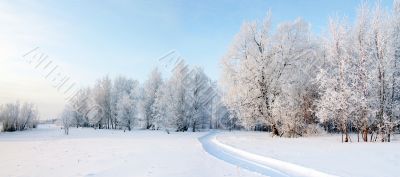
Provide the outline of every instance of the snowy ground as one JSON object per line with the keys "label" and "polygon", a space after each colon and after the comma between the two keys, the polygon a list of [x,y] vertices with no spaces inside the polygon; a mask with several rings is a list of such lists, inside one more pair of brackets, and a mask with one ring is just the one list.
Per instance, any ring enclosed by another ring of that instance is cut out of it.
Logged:
{"label": "snowy ground", "polygon": [[42,126],[38,129],[24,132],[0,133],[0,177],[10,177],[19,176],[39,177],[56,176],[60,177],[99,176],[110,176],[114,177],[123,176],[136,176],[144,177],[148,176],[179,177],[207,177],[238,176],[254,177],[262,175],[257,173],[251,172],[225,162],[212,156],[203,150],[198,138],[207,133],[173,133],[169,135],[161,131],[139,131],[128,132],[108,130],[78,129],[71,129],[70,136],[64,136],[58,127],[50,126]]}
{"label": "snowy ground", "polygon": [[[399,176],[400,172],[400,135],[397,135],[392,143],[350,143],[342,144],[340,136],[325,135],[325,136],[290,139],[286,138],[272,138],[268,133],[256,132],[224,132],[217,135],[217,141],[237,149],[254,154],[284,161],[330,174],[347,177],[390,177]],[[352,141],[356,140],[355,136]]]}
{"label": "snowy ground", "polygon": [[339,136],[325,136],[290,139],[284,138],[271,138],[268,133],[252,132],[210,132],[194,133],[188,132],[167,134],[162,131],[145,131],[139,130],[128,132],[113,130],[71,129],[70,136],[65,136],[60,128],[52,125],[42,125],[38,129],[22,132],[0,133],[0,176],[14,177],[38,177],[63,176],[67,177],[106,176],[138,176],[142,177],[151,176],[176,177],[206,177],[241,176],[245,177],[268,176],[278,177],[287,176],[328,176],[333,175],[355,177],[382,177],[397,176],[400,172],[400,140],[395,139],[393,143],[354,143],[342,144]]}

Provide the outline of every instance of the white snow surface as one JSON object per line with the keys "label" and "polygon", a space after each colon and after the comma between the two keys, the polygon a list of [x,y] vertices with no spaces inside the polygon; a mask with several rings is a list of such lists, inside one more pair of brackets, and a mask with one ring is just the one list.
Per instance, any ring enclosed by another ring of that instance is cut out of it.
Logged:
{"label": "white snow surface", "polygon": [[[314,170],[328,174],[346,177],[392,177],[399,176],[400,172],[400,141],[398,138],[400,135],[396,135],[390,143],[373,142],[363,143],[358,143],[356,135],[352,135],[352,139],[353,143],[341,143],[341,135],[323,135],[314,137],[288,138],[271,137],[270,133],[260,132],[237,132],[223,132],[218,134],[215,141],[235,150],[237,150],[239,155],[250,157],[256,161],[269,160],[270,167],[288,172],[296,171],[296,165],[300,168]],[[291,167],[291,165],[295,165],[295,169]],[[286,167],[284,164],[290,164]]]}
{"label": "white snow surface", "polygon": [[[346,177],[391,177],[400,175],[400,141],[396,138],[400,135],[395,136],[392,143],[341,143],[339,135],[327,135],[315,137],[296,138],[292,139],[272,137],[267,133],[257,132],[222,132],[217,134],[204,132],[196,133],[189,132],[168,134],[163,131],[154,131],[136,130],[131,132],[118,130],[96,130],[89,128],[72,128],[67,137],[59,127],[52,125],[42,125],[37,129],[22,132],[0,133],[0,176],[15,177],[44,177],[57,176],[64,177],[109,176],[117,177],[122,176],[144,177],[148,176],[179,177],[202,177],[243,176],[247,177],[268,176],[327,176],[334,175]],[[357,137],[353,137],[354,142]]]}
{"label": "white snow surface", "polygon": [[167,134],[163,131],[151,131],[137,130],[130,132],[124,132],[120,130],[96,130],[89,128],[83,129],[72,128],[68,136],[63,135],[63,131],[58,127],[50,125],[41,125],[38,129],[21,132],[0,133],[0,177],[73,177],[106,176],[118,177],[122,176],[137,177],[219,177],[227,176],[239,177],[258,177],[263,175],[248,171],[223,161],[212,156],[203,150],[198,138],[208,133],[205,132],[197,133],[184,132]]}
{"label": "white snow surface", "polygon": [[239,157],[248,161],[251,161],[255,165],[266,167],[274,170],[279,171],[284,174],[278,174],[275,176],[281,176],[304,177],[338,177],[333,175],[332,175],[317,171],[317,170],[300,166],[295,164],[290,163],[275,159],[259,155],[252,153],[224,144],[217,140],[215,136],[211,139],[211,142],[218,146],[217,147],[221,148],[226,152],[230,153],[234,156]]}

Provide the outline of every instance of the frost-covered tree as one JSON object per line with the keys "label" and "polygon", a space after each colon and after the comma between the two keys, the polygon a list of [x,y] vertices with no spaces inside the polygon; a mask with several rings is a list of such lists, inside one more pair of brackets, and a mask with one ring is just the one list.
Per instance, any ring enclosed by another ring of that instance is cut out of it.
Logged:
{"label": "frost-covered tree", "polygon": [[18,102],[14,103],[10,103],[0,106],[0,120],[2,123],[2,131],[21,131],[32,128],[36,128],[38,121],[38,117],[39,117],[37,109],[34,104],[30,103],[23,103],[22,105]]}
{"label": "frost-covered tree", "polygon": [[[121,123],[118,117],[120,115],[118,115],[120,110],[118,106],[118,105],[123,98],[123,96],[129,95],[127,96],[135,102],[131,103],[137,104],[138,100],[138,90],[139,90],[137,81],[121,76],[118,77],[114,79],[112,88],[111,93],[111,103],[112,121],[111,119],[112,124],[112,128],[117,128],[120,124]],[[136,115],[138,111],[134,110]]]}
{"label": "frost-covered tree", "polygon": [[377,133],[382,136],[382,141],[384,141],[384,132],[383,128],[385,123],[384,118],[387,114],[386,109],[388,105],[387,98],[389,91],[388,87],[388,83],[390,76],[389,64],[391,59],[389,55],[390,49],[388,45],[389,44],[388,17],[385,11],[378,5],[375,9],[372,15],[371,24],[371,53],[372,59],[375,63],[374,68],[375,79],[372,87],[375,91],[376,97],[377,98],[375,102],[377,106],[376,127]]}
{"label": "frost-covered tree", "polygon": [[246,127],[252,127],[258,124],[265,124],[270,116],[266,109],[270,102],[267,97],[269,89],[266,81],[268,73],[264,73],[264,68],[271,58],[272,50],[269,31],[270,25],[270,17],[268,16],[263,24],[259,25],[256,23],[247,23],[243,24],[240,31],[236,36],[228,52],[222,60],[222,66],[223,68],[221,84],[223,86],[224,94],[223,100],[227,104],[230,111],[236,114],[242,124]]}
{"label": "frost-covered tree", "polygon": [[[270,16],[267,17],[262,24],[254,23],[245,23],[236,38],[226,56],[222,59],[223,70],[222,83],[224,91],[224,100],[231,112],[235,112],[243,125],[250,128],[260,126],[265,126],[276,135],[291,134],[292,130],[282,129],[282,123],[285,119],[277,119],[273,114],[275,108],[279,110],[282,105],[275,102],[278,99],[282,100],[286,98],[280,98],[278,97],[296,96],[295,101],[298,102],[294,105],[293,114],[300,115],[303,94],[295,94],[289,93],[301,89],[306,90],[308,81],[310,83],[312,74],[310,69],[303,66],[306,64],[313,64],[316,57],[317,46],[314,44],[309,25],[301,19],[279,25],[275,33],[270,33]],[[288,127],[294,127],[297,125],[285,126]]]}
{"label": "frost-covered tree", "polygon": [[79,90],[70,101],[71,105],[71,110],[75,110],[71,113],[72,118],[71,119],[71,125],[78,127],[88,127],[89,125],[89,119],[88,115],[87,115],[90,108],[90,88],[85,88]]}
{"label": "frost-covered tree", "polygon": [[160,87],[156,93],[156,96],[155,101],[152,107],[151,106],[152,112],[152,116],[154,119],[154,127],[156,130],[163,129],[163,128],[166,129],[170,128],[170,125],[168,123],[169,118],[168,109],[169,104],[168,103],[170,92],[168,89],[169,88],[164,85],[166,84],[161,84]]}
{"label": "frost-covered tree", "polygon": [[[303,107],[307,106],[305,98],[312,89],[311,81],[316,73],[313,67],[318,64],[317,58],[318,48],[310,31],[310,25],[301,19],[294,20],[296,21],[284,23],[278,26],[278,30],[274,36],[274,47],[277,49],[273,59],[276,61],[276,66],[272,68],[268,68],[268,70],[273,70],[274,75],[271,99],[271,109],[286,109],[287,116],[283,116],[281,120],[275,120],[276,116],[272,116],[272,123],[278,130],[281,135],[290,136],[302,136],[305,132],[306,123],[312,118],[303,111]],[[286,104],[282,104],[282,102],[289,102]],[[306,107],[306,109],[311,109],[310,107]]]}
{"label": "frost-covered tree", "polygon": [[189,108],[187,100],[188,89],[186,84],[189,77],[189,69],[187,65],[183,62],[177,64],[170,79],[167,81],[168,93],[167,100],[169,105],[168,108],[169,116],[169,120],[173,126],[178,131],[187,131],[189,127],[189,123],[187,115],[188,115]]}
{"label": "frost-covered tree", "polygon": [[111,79],[107,76],[103,78],[99,80],[98,80],[93,90],[92,94],[94,102],[92,104],[96,105],[100,107],[102,112],[97,115],[99,116],[93,116],[94,120],[91,120],[92,125],[99,128],[100,129],[105,128],[110,129],[108,128],[112,128],[112,94],[111,96],[112,84]]}
{"label": "frost-covered tree", "polygon": [[349,33],[349,29],[343,23],[343,22],[331,20],[330,25],[330,38],[326,41],[327,59],[326,57],[328,69],[322,70],[318,78],[320,86],[323,91],[321,99],[318,103],[318,110],[317,115],[321,120],[322,122],[332,120],[337,128],[346,136],[341,140],[346,142],[349,141],[350,122],[351,110],[351,85],[352,83],[349,77],[351,74],[352,69],[351,64],[351,50],[349,49],[350,41],[347,35]]}
{"label": "frost-covered tree", "polygon": [[120,98],[117,103],[117,121],[119,126],[125,128],[127,128],[130,132],[131,130],[138,118],[138,94],[137,96],[138,90],[138,85],[135,81],[134,85],[132,85],[132,89],[128,92],[123,92],[121,97]]}
{"label": "frost-covered tree", "polygon": [[161,73],[159,72],[157,68],[155,68],[151,73],[149,79],[145,82],[144,87],[144,92],[142,102],[142,111],[145,123],[145,128],[148,129],[154,129],[156,128],[154,124],[155,119],[154,115],[156,110],[152,107],[156,106],[154,105],[157,98],[157,92],[159,92],[162,81]]}
{"label": "frost-covered tree", "polygon": [[208,119],[211,115],[209,109],[211,100],[214,95],[212,93],[213,91],[210,82],[210,80],[204,72],[202,68],[196,67],[191,70],[190,75],[186,78],[188,79],[187,84],[187,89],[188,87],[186,101],[188,106],[187,115],[188,123],[194,133],[198,128],[205,128],[205,124],[209,124]]}
{"label": "frost-covered tree", "polygon": [[73,115],[77,112],[72,108],[68,106],[63,110],[63,111],[60,118],[61,119],[62,127],[64,131],[64,134],[68,135],[69,134],[69,130],[73,123],[73,119],[75,115]]}
{"label": "frost-covered tree", "polygon": [[393,4],[392,16],[389,22],[389,35],[390,43],[389,41],[390,53],[390,62],[389,67],[391,76],[389,76],[389,88],[387,112],[388,121],[388,128],[389,128],[387,140],[390,141],[390,134],[394,127],[398,127],[400,123],[400,0],[395,0]]}
{"label": "frost-covered tree", "polygon": [[19,121],[18,120],[19,124],[18,129],[20,130],[24,130],[30,128],[34,128],[37,126],[38,118],[38,113],[37,109],[33,103],[24,103],[21,108],[20,112]]}

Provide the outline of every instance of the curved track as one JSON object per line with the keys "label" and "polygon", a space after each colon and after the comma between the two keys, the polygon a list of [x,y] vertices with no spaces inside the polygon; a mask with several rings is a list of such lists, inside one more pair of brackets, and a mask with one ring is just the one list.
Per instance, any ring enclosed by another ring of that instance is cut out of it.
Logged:
{"label": "curved track", "polygon": [[264,175],[274,177],[289,177],[289,175],[288,175],[264,165],[248,160],[222,148],[213,141],[213,140],[216,136],[217,132],[211,132],[206,135],[202,137],[198,138],[201,143],[205,151],[221,160],[225,161],[229,163],[251,171],[257,172]]}
{"label": "curved track", "polygon": [[216,139],[216,134],[219,132],[212,131],[199,139],[205,151],[214,156],[224,161],[242,168],[246,169],[250,171],[256,172],[266,176],[275,177],[290,177],[288,176],[297,177],[338,177],[333,175],[328,174],[309,168],[271,158],[266,157],[255,154],[238,149],[222,143]]}

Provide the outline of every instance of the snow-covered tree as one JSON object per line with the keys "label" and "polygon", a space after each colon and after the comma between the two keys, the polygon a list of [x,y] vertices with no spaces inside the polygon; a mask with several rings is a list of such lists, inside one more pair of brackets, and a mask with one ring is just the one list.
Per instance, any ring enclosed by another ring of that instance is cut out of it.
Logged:
{"label": "snow-covered tree", "polygon": [[149,79],[145,82],[144,87],[144,92],[142,102],[142,110],[145,123],[145,128],[148,129],[154,129],[155,127],[154,123],[155,119],[153,116],[155,113],[154,105],[157,98],[157,92],[159,92],[162,81],[161,73],[159,72],[157,68],[155,68],[151,73]]}
{"label": "snow-covered tree", "polygon": [[89,125],[89,121],[88,112],[90,108],[90,88],[83,88],[85,89],[80,89],[70,101],[71,103],[71,110],[75,110],[71,113],[72,119],[71,124],[77,127],[78,128],[79,126],[84,127],[88,127]]}
{"label": "snow-covered tree", "polygon": [[267,17],[262,24],[254,23],[245,23],[237,36],[228,53],[222,60],[223,68],[222,84],[224,91],[224,100],[230,110],[238,116],[243,125],[250,128],[260,126],[266,126],[276,135],[281,135],[288,131],[281,127],[283,119],[278,119],[272,115],[274,111],[284,104],[274,103],[278,99],[286,99],[278,97],[296,96],[294,108],[296,115],[300,115],[299,111],[302,104],[303,94],[294,94],[290,92],[300,89],[305,92],[307,88],[307,83],[310,83],[313,73],[309,73],[311,69],[303,66],[307,64],[312,65],[316,57],[316,53],[317,47],[311,35],[310,28],[308,24],[299,18],[293,22],[284,23],[279,26],[275,33],[270,33],[270,16]]}
{"label": "snow-covered tree", "polygon": [[173,74],[170,79],[166,82],[169,91],[168,102],[170,104],[168,107],[169,116],[171,124],[175,127],[177,131],[187,131],[189,127],[189,123],[187,115],[188,115],[187,92],[188,89],[186,84],[190,72],[188,67],[183,61],[177,65],[174,70]]}
{"label": "snow-covered tree", "polygon": [[186,101],[188,106],[187,115],[188,123],[194,133],[198,128],[205,128],[205,124],[209,124],[208,119],[211,115],[208,109],[210,106],[210,98],[214,96],[211,92],[213,91],[211,85],[210,80],[204,72],[202,68],[196,67],[190,72],[190,74],[188,77],[187,88],[188,86]]}
{"label": "snow-covered tree", "polygon": [[[112,128],[117,128],[121,122],[119,121],[118,114],[120,110],[118,106],[118,105],[123,98],[123,96],[124,96],[128,95],[131,100],[132,98],[134,104],[137,104],[138,100],[138,82],[134,80],[121,76],[115,78],[113,84],[111,92],[111,100],[112,124]],[[134,110],[136,115],[138,111]]]}
{"label": "snow-covered tree", "polygon": [[235,39],[228,52],[222,60],[223,73],[221,82],[224,92],[224,96],[223,100],[227,104],[230,111],[235,113],[243,125],[250,128],[258,124],[265,124],[270,116],[266,109],[270,102],[267,96],[269,91],[265,81],[269,79],[267,77],[270,73],[264,73],[267,62],[272,64],[271,59],[273,54],[271,44],[271,38],[269,32],[271,18],[268,16],[263,24],[259,25],[256,23],[246,23],[242,25],[240,32],[236,35]]}
{"label": "snow-covered tree", "polygon": [[390,125],[389,127],[390,131],[388,132],[388,136],[387,140],[390,141],[390,134],[392,130],[392,127],[398,127],[400,119],[400,0],[395,0],[393,4],[392,16],[389,22],[390,28],[389,35],[390,43],[389,41],[390,53],[390,62],[389,67],[391,71],[390,72],[391,76],[389,76],[389,88],[387,113],[388,119]]}
{"label": "snow-covered tree", "polygon": [[60,118],[61,119],[62,127],[64,131],[64,134],[68,135],[69,134],[69,130],[73,123],[74,114],[77,112],[72,108],[68,106],[67,105],[63,111]]}
{"label": "snow-covered tree", "polygon": [[137,96],[138,90],[138,85],[135,81],[132,86],[132,89],[128,92],[124,91],[121,95],[121,96],[117,102],[117,121],[119,126],[122,127],[126,128],[130,131],[131,129],[135,124],[138,118],[138,94]]}
{"label": "snow-covered tree", "polygon": [[343,141],[348,142],[349,138],[348,134],[350,130],[351,107],[351,86],[352,82],[349,78],[352,70],[351,63],[351,49],[349,49],[350,39],[348,38],[349,28],[343,24],[343,22],[331,20],[330,25],[330,38],[326,41],[327,59],[327,69],[322,69],[318,79],[320,86],[323,91],[321,99],[318,103],[318,110],[317,115],[321,120],[323,122],[328,121],[333,119],[336,124],[335,125],[345,136]]}
{"label": "snow-covered tree", "polygon": [[171,98],[171,92],[166,84],[161,84],[160,87],[156,93],[156,97],[155,102],[151,108],[152,110],[153,115],[152,116],[154,120],[154,128],[157,130],[161,129],[165,129],[167,130],[172,127],[170,123],[169,125],[170,120],[171,120],[169,112],[169,100],[173,100]]}
{"label": "snow-covered tree", "polygon": [[23,103],[22,105],[18,102],[14,103],[9,103],[1,106],[0,109],[0,120],[2,123],[2,131],[21,131],[32,128],[36,128],[38,121],[38,112],[34,104],[30,103]]}
{"label": "snow-covered tree", "polygon": [[97,116],[93,116],[93,120],[91,120],[91,124],[94,126],[98,127],[100,129],[105,128],[110,129],[112,125],[112,95],[111,96],[112,83],[109,77],[107,76],[98,81],[93,89],[92,94],[94,102],[93,104],[99,106],[101,109]]}

